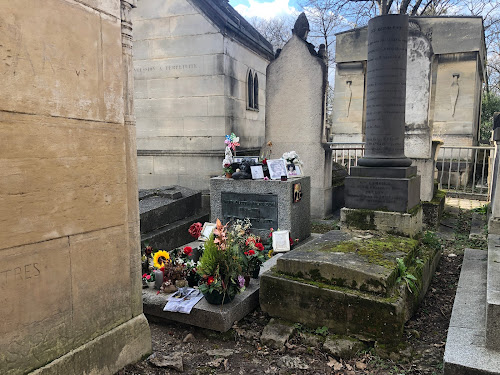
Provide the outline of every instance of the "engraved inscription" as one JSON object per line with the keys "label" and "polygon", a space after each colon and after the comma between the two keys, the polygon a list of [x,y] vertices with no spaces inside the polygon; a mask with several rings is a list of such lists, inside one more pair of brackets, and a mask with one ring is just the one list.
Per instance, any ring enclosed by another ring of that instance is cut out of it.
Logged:
{"label": "engraved inscription", "polygon": [[136,67],[134,68],[134,72],[144,72],[161,71],[180,70],[191,69],[195,69],[198,67],[197,64],[179,64],[175,65],[162,65],[154,66],[140,67]]}
{"label": "engraved inscription", "polygon": [[222,210],[223,222],[232,221],[237,219],[241,219],[249,218],[253,229],[262,229],[267,230],[272,227],[277,229],[278,225],[278,214],[277,195],[251,194],[241,193],[221,192]]}
{"label": "engraved inscription", "polygon": [[40,265],[37,263],[30,263],[28,264],[20,265],[20,266],[0,271],[0,286],[5,287],[12,283],[22,281],[26,281],[30,279],[39,277],[41,273],[40,272]]}

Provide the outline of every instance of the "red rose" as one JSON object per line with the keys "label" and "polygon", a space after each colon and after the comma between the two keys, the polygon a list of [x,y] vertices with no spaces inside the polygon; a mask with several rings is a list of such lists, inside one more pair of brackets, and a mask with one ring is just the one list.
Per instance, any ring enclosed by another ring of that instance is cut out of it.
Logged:
{"label": "red rose", "polygon": [[153,250],[151,246],[147,246],[145,249],[145,251],[146,255],[150,255],[152,253],[152,249]]}
{"label": "red rose", "polygon": [[289,240],[291,247],[294,243],[294,242],[290,237],[289,239]]}
{"label": "red rose", "polygon": [[200,236],[202,228],[202,224],[198,222],[196,222],[191,225],[188,231],[189,234],[195,238],[197,238]]}
{"label": "red rose", "polygon": [[248,255],[248,251],[243,253],[245,254],[243,255]]}
{"label": "red rose", "polygon": [[150,280],[151,278],[150,274],[149,276],[148,274],[146,277],[147,280]]}
{"label": "red rose", "polygon": [[144,278],[148,275],[145,273],[141,276]]}
{"label": "red rose", "polygon": [[259,251],[263,251],[264,249],[264,247],[262,243],[256,243],[255,246]]}
{"label": "red rose", "polygon": [[191,256],[192,252],[192,247],[188,246],[187,246],[185,247],[184,247],[183,251],[185,255],[190,256]]}
{"label": "red rose", "polygon": [[207,285],[211,285],[214,281],[214,277],[212,276],[210,276],[209,278],[208,276]]}
{"label": "red rose", "polygon": [[248,255],[254,255],[255,253],[256,252],[252,249],[251,248],[248,252]]}
{"label": "red rose", "polygon": [[247,246],[251,243],[255,244],[256,241],[254,237],[248,237],[245,243]]}

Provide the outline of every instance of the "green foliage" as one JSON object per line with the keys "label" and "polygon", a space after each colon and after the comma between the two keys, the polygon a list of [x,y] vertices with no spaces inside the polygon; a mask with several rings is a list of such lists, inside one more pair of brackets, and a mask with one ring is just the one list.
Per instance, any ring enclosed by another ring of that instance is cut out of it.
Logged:
{"label": "green foliage", "polygon": [[491,136],[491,131],[493,128],[493,116],[494,112],[500,112],[500,96],[493,92],[485,92],[482,98],[481,119],[479,139],[482,141],[489,141]]}
{"label": "green foliage", "polygon": [[398,267],[398,271],[399,275],[397,279],[396,280],[397,283],[405,282],[408,289],[411,293],[416,292],[416,286],[415,281],[417,281],[417,278],[413,275],[409,273],[403,259],[399,258],[396,258]]}
{"label": "green foliage", "polygon": [[328,327],[324,326],[316,328],[315,333],[322,336],[327,336],[329,332],[328,329]]}
{"label": "green foliage", "polygon": [[325,337],[329,334],[329,328],[325,326],[315,328],[317,329],[310,328],[301,324],[302,323],[294,323],[294,327],[296,331],[319,335]]}
{"label": "green foliage", "polygon": [[436,236],[435,232],[427,231],[426,231],[422,239],[422,243],[428,247],[434,250],[440,250],[441,248],[441,243],[437,236]]}
{"label": "green foliage", "polygon": [[489,203],[480,207],[473,209],[474,212],[486,215],[488,212],[490,204]]}

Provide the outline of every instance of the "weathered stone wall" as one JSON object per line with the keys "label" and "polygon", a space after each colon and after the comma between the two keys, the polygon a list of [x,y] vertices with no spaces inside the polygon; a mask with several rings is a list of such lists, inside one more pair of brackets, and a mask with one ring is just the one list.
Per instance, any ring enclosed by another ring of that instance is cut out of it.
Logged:
{"label": "weathered stone wall", "polygon": [[[410,19],[417,24],[423,37],[431,42],[433,64],[430,91],[430,102],[427,111],[425,108],[428,98],[419,96],[408,96],[416,103],[407,103],[407,127],[413,123],[413,117],[419,113],[427,118],[433,137],[442,139],[446,145],[474,145],[477,140],[481,94],[481,85],[484,80],[485,48],[482,21],[481,17],[419,17]],[[356,141],[363,138],[364,120],[359,112],[362,107],[355,100],[363,100],[364,74],[354,74],[349,77],[353,79],[353,92],[351,104],[351,111],[348,122],[343,117],[349,96],[345,94],[346,78],[336,79],[334,109],[333,142],[345,142],[347,138]],[[347,31],[337,35],[336,60],[341,69],[337,72],[337,76],[343,72],[342,67],[349,64],[366,62],[367,36],[366,28]],[[416,75],[408,69],[407,93],[419,88],[414,86],[421,84],[423,80],[416,80]],[[452,85],[456,74],[458,74],[458,94]],[[417,102],[422,104],[422,108],[414,108],[413,115],[411,110]],[[409,46],[409,55],[419,46]]]}
{"label": "weathered stone wall", "polygon": [[[135,97],[137,124],[137,135],[139,183],[141,189],[175,184],[196,189],[209,189],[209,177],[222,174],[222,161],[224,153],[224,136],[233,132],[240,136],[241,147],[259,149],[264,140],[265,98],[265,71],[268,61],[222,33],[194,4],[187,0],[141,0],[133,13],[134,31]],[[249,68],[257,73],[259,78],[259,111],[247,110],[246,105],[247,98],[246,83]]]}
{"label": "weathered stone wall", "polygon": [[139,251],[137,187],[135,175],[135,131],[129,103],[126,57],[126,34],[130,27],[125,16],[133,1],[122,1],[122,16],[119,1],[86,1],[46,0],[42,6],[35,0],[0,2],[0,74],[2,85],[0,92],[0,175],[0,304],[0,367],[2,374],[22,374],[44,366],[38,373],[113,373],[131,361],[137,360],[151,349],[149,327],[142,313]]}

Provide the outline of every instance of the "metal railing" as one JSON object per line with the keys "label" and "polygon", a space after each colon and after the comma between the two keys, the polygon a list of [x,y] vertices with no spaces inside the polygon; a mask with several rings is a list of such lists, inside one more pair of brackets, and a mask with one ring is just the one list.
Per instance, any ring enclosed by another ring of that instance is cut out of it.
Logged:
{"label": "metal railing", "polygon": [[440,149],[436,165],[437,169],[437,178],[440,189],[447,191],[449,196],[468,197],[473,199],[490,200],[491,196],[491,180],[492,168],[495,155],[495,147],[471,146],[444,146]]}
{"label": "metal railing", "polygon": [[345,167],[350,175],[350,168],[353,166],[357,166],[358,159],[364,156],[364,149],[365,151],[364,143],[345,143],[329,142],[332,153],[333,161]]}

